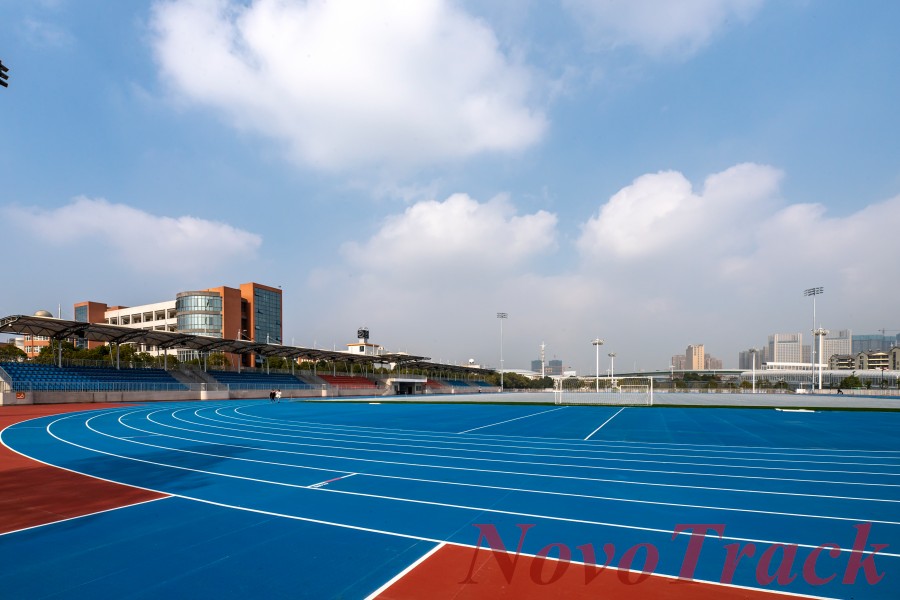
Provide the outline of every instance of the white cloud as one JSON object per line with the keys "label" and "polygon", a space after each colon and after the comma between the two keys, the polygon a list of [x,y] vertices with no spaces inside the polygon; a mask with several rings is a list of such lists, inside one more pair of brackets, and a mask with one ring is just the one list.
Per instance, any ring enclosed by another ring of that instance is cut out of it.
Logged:
{"label": "white cloud", "polygon": [[801,290],[821,284],[827,292],[818,304],[818,320],[827,329],[851,328],[867,334],[889,322],[900,286],[880,241],[886,224],[900,222],[900,196],[866,206],[853,214],[833,216],[820,204],[788,204],[778,189],[784,173],[770,166],[747,163],[707,176],[697,192],[680,172],[668,171],[643,175],[611,197],[585,225],[575,247],[583,259],[567,267],[566,247],[556,254],[558,218],[543,211],[519,217],[505,195],[483,204],[459,193],[442,202],[421,202],[390,218],[368,239],[343,245],[344,266],[317,272],[311,280],[310,311],[324,303],[333,308],[313,326],[320,339],[345,326],[348,317],[371,326],[378,343],[453,360],[477,359],[498,366],[498,310],[510,313],[504,331],[507,367],[526,368],[544,339],[554,355],[582,371],[594,369],[594,354],[589,341],[599,335],[627,368],[662,368],[689,343],[703,342],[711,354],[735,369],[738,350],[762,345],[769,333],[809,331],[811,307]]}
{"label": "white cloud", "polygon": [[683,56],[692,54],[705,44],[731,20],[748,21],[765,0],[563,0],[578,18],[588,38],[588,46],[603,47],[635,46],[653,56],[674,55]]}
{"label": "white cloud", "polygon": [[62,247],[95,243],[108,248],[112,257],[137,271],[191,271],[201,267],[208,269],[219,267],[232,261],[252,257],[261,244],[261,237],[224,223],[186,216],[176,218],[155,216],[125,204],[112,204],[105,200],[80,197],[70,204],[51,211],[10,207],[4,209],[5,216],[16,226],[27,230],[44,243]]}
{"label": "white cloud", "polygon": [[772,200],[777,194],[782,172],[772,167],[745,163],[707,177],[702,194],[695,194],[689,181],[678,171],[665,171],[641,176],[613,196],[600,210],[598,215],[591,218],[582,227],[582,234],[577,243],[583,257],[589,260],[601,260],[610,255],[620,259],[663,259],[663,253],[680,252],[686,257],[696,248],[702,247],[707,256],[737,249],[751,240],[756,231],[748,226],[771,214]]}
{"label": "white cloud", "polygon": [[365,0],[254,0],[246,6],[231,0],[177,0],[156,5],[154,12],[155,52],[164,78],[184,101],[221,109],[235,127],[285,142],[291,158],[300,164],[331,170],[365,167],[409,167],[461,159],[486,151],[518,151],[540,140],[548,124],[543,112],[528,105],[535,84],[528,70],[505,57],[492,30],[446,0],[372,2]]}
{"label": "white cloud", "polygon": [[529,257],[556,249],[557,216],[542,210],[530,215],[516,216],[515,209],[506,195],[500,195],[485,203],[480,203],[465,194],[454,194],[444,201],[420,201],[401,214],[389,217],[379,231],[363,244],[352,242],[344,244],[341,251],[350,265],[375,272],[403,271],[417,268],[428,271],[480,272],[514,268]]}

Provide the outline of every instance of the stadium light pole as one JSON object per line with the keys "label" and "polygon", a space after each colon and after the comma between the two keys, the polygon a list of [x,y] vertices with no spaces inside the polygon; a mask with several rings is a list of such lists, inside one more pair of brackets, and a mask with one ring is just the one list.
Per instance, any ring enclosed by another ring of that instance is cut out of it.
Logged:
{"label": "stadium light pole", "polygon": [[749,351],[751,353],[752,363],[752,393],[755,393],[755,359],[758,349],[750,348]]}
{"label": "stadium light pole", "polygon": [[504,319],[508,318],[508,314],[504,312],[497,312],[497,318],[500,319],[500,354],[501,388],[500,392],[502,393],[504,385],[503,370],[503,351],[502,324]]}
{"label": "stadium light pole", "polygon": [[[824,287],[815,287],[804,290],[804,297],[813,297],[813,333],[816,329],[816,296],[824,293]],[[814,365],[817,361],[815,355],[816,355],[815,340],[815,332],[813,342],[811,349],[811,361]],[[811,385],[811,392],[815,384],[815,369],[813,369],[813,381]]]}
{"label": "stadium light pole", "polygon": [[604,340],[598,338],[592,341],[592,345],[594,345],[596,349],[596,391],[599,392],[599,347],[604,344]]}
{"label": "stadium light pole", "polygon": [[608,355],[611,359],[610,375],[611,379],[612,386],[615,387],[614,368],[614,359],[617,355],[617,353],[613,352],[608,354]]}
{"label": "stadium light pole", "polygon": [[2,64],[2,61],[0,61],[0,86],[7,88],[8,86],[7,79],[8,81],[8,76],[6,73],[10,70]]}
{"label": "stadium light pole", "polygon": [[[823,366],[821,357],[823,352],[823,338],[830,332],[821,328],[813,329],[814,341],[814,348],[817,339],[819,344],[817,356],[817,360],[819,373],[818,389],[822,390],[822,382],[823,374],[822,372]],[[815,364],[814,366],[813,374],[815,374]]]}

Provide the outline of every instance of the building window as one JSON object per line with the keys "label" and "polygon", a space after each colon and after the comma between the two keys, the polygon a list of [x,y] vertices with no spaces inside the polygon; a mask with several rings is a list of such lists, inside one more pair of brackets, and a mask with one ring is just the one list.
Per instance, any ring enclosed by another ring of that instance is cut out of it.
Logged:
{"label": "building window", "polygon": [[281,343],[281,293],[255,288],[256,322],[255,341],[259,343]]}

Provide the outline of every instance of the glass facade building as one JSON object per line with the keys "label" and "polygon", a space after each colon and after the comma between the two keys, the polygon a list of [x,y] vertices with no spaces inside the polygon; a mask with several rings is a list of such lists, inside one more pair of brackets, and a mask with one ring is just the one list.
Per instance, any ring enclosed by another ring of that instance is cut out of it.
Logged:
{"label": "glass facade building", "polygon": [[[260,343],[282,344],[282,331],[281,316],[282,312],[281,295],[282,294],[254,286],[253,319],[254,326],[253,333],[253,341]],[[256,358],[258,363],[262,361],[261,357]]]}
{"label": "glass facade building", "polygon": [[[88,307],[84,305],[82,306],[76,306],[74,309],[74,320],[78,322],[88,322]],[[87,349],[88,345],[87,340],[83,338],[75,337],[74,342],[75,347],[81,349]]]}

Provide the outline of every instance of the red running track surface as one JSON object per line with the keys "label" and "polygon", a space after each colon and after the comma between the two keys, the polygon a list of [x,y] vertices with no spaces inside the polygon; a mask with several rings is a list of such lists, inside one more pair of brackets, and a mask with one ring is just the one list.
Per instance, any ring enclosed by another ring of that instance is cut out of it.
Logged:
{"label": "red running track surface", "polygon": [[[478,600],[499,599],[522,600],[543,600],[549,597],[570,600],[592,599],[621,600],[663,599],[670,600],[771,600],[790,597],[776,592],[740,588],[690,581],[681,581],[671,578],[620,571],[609,568],[601,570],[589,583],[585,584],[585,565],[570,563],[561,578],[545,586],[534,582],[531,571],[533,557],[521,555],[509,584],[496,561],[491,555],[492,550],[478,549],[473,568],[473,548],[445,545],[378,595],[378,600]],[[547,559],[537,577],[543,581],[550,581],[559,561]],[[472,568],[472,583],[463,583]],[[626,576],[631,583],[622,582]]]}
{"label": "red running track surface", "polygon": [[[0,534],[147,501],[162,498],[167,495],[101,480],[68,471],[32,460],[12,451],[4,445],[0,445]],[[114,404],[15,406],[0,406],[0,431],[13,424],[35,418],[71,412],[119,407],[126,405]]]}

